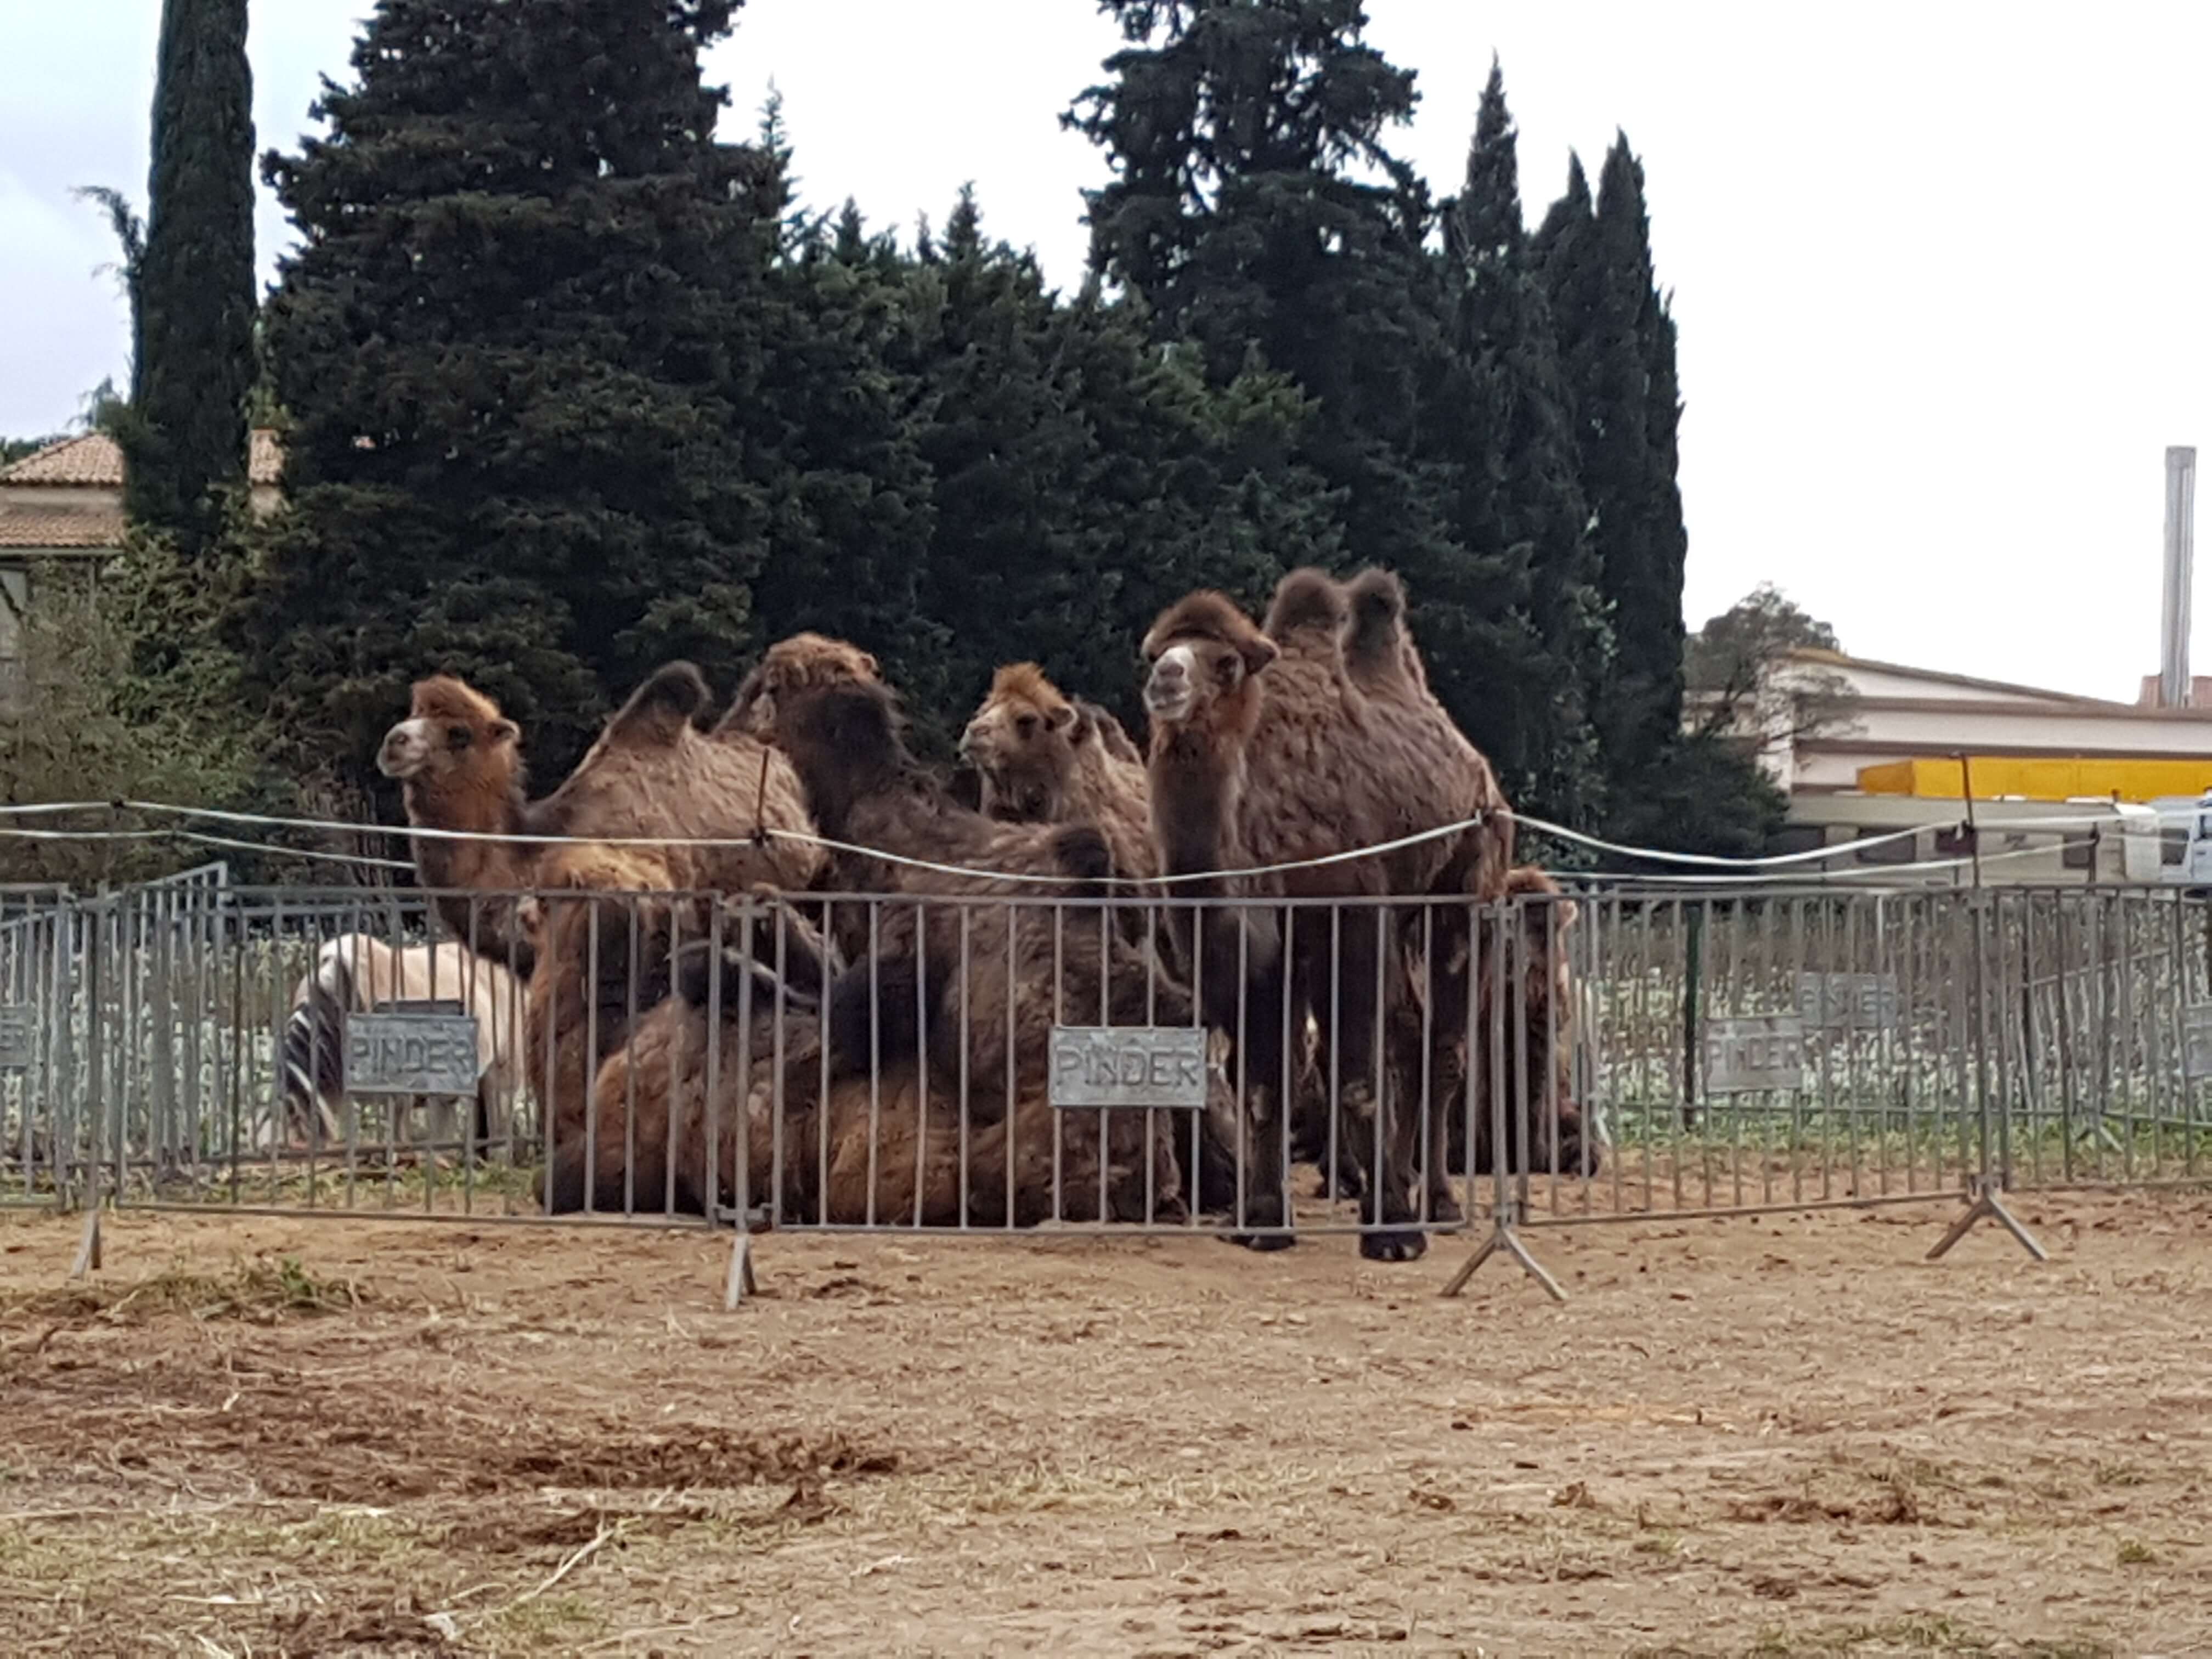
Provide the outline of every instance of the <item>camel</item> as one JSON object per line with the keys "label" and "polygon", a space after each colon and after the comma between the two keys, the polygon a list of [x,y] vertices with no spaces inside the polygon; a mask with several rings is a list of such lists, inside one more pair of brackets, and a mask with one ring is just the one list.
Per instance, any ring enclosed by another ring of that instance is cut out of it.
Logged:
{"label": "camel", "polygon": [[[452,676],[430,677],[413,686],[410,717],[392,727],[379,753],[379,769],[399,781],[412,827],[484,835],[730,841],[721,848],[622,848],[623,878],[658,890],[738,892],[763,882],[789,890],[809,886],[824,865],[796,775],[781,754],[741,731],[705,735],[694,724],[710,694],[696,667],[679,661],[657,670],[617,713],[569,777],[548,797],[528,799],[519,729],[489,698]],[[438,913],[458,939],[528,975],[532,963],[514,915],[515,894],[539,885],[574,885],[584,878],[575,848],[531,842],[453,841],[417,836],[413,845],[419,880],[437,893]],[[547,878],[554,864],[564,865],[557,881]]]}
{"label": "camel", "polygon": [[1467,1121],[1452,1113],[1446,1167],[1472,1174],[1492,1173],[1497,1169],[1493,1101],[1502,1094],[1505,1116],[1508,1171],[1584,1177],[1598,1173],[1603,1155],[1601,1141],[1587,1133],[1573,1091],[1573,1035],[1578,1003],[1570,938],[1580,908],[1547,872],[1532,865],[1510,870],[1504,893],[1510,903],[1497,922],[1486,926],[1480,955],[1478,1054],[1473,1058],[1474,1155],[1467,1156]]}
{"label": "camel", "polygon": [[1152,841],[1149,782],[1141,757],[1118,721],[1103,708],[1064,696],[1033,662],[1005,665],[996,672],[988,693],[963,732],[958,752],[980,774],[984,815],[1008,822],[1052,823],[1089,820],[1104,833],[1118,872],[1136,878],[1158,873]]}
{"label": "camel", "polygon": [[1430,891],[1443,902],[1401,915],[1413,972],[1422,976],[1421,999],[1439,1015],[1429,1026],[1430,1132],[1423,1154],[1431,1217],[1451,1223],[1460,1218],[1441,1138],[1465,1087],[1468,1066],[1467,965],[1472,957],[1472,912],[1466,902],[1497,900],[1510,888],[1514,831],[1511,812],[1487,759],[1465,736],[1431,690],[1423,660],[1407,622],[1405,589],[1395,572],[1370,567],[1353,576],[1343,588],[1347,614],[1340,634],[1347,676],[1369,696],[1396,711],[1410,732],[1419,732],[1432,764],[1450,767],[1469,781],[1468,802],[1486,818],[1481,830],[1461,842],[1461,854],[1439,875]]}
{"label": "camel", "polygon": [[637,1103],[622,1097],[610,1115],[598,1081],[617,1056],[686,994],[705,1004],[719,994],[732,1010],[751,997],[763,1008],[816,1007],[835,970],[835,957],[803,916],[771,888],[757,889],[725,927],[720,975],[709,959],[715,939],[709,896],[634,892],[612,848],[599,848],[597,864],[569,890],[533,895],[521,908],[520,919],[534,950],[524,1060],[549,1127],[547,1209],[658,1212],[668,1200],[665,1130],[636,1141]]}
{"label": "camel", "polygon": [[[785,1224],[877,1224],[945,1228],[1111,1221],[1174,1224],[1185,1218],[1177,1165],[1165,1134],[1147,1134],[1142,1112],[1059,1111],[1033,1091],[997,1122],[962,1121],[957,1101],[927,1086],[912,1062],[890,1069],[877,1080],[846,1075],[829,1083],[826,1111],[815,1006],[788,989],[779,1005],[769,981],[758,981],[749,1006],[726,991],[713,1071],[714,1128],[708,1132],[709,1022],[696,991],[661,1004],[640,1026],[634,1039],[603,1064],[596,1089],[600,1168],[630,1153],[656,1195],[663,1182],[680,1213],[735,1207],[740,1158],[746,1172],[745,1198]],[[1210,1086],[1228,1110],[1224,1042],[1212,1044]],[[1107,1117],[1102,1177],[1099,1117]],[[710,1137],[715,1177],[708,1177]]]}
{"label": "camel", "polygon": [[880,683],[880,665],[872,654],[851,643],[811,632],[801,632],[773,644],[742,682],[730,706],[714,729],[718,738],[743,733],[762,742],[769,741],[775,727],[778,699],[820,686],[852,682]]}
{"label": "camel", "polygon": [[1045,1092],[1050,1030],[1054,1024],[1192,1024],[1191,999],[1151,954],[1103,923],[1100,908],[1054,906],[1039,901],[1099,896],[1113,865],[1103,834],[1091,823],[1004,823],[957,805],[907,750],[896,695],[879,682],[849,680],[778,698],[773,739],[793,761],[825,837],[895,856],[839,852],[835,886],[842,892],[879,892],[908,901],[848,906],[836,939],[852,963],[830,993],[827,1039],[842,1073],[880,1076],[924,1052],[932,1079],[981,1121],[996,1121],[1016,1103]]}
{"label": "camel", "polygon": [[[1352,617],[1345,587],[1319,570],[1297,569],[1279,584],[1264,631],[1222,593],[1200,590],[1164,611],[1144,640],[1155,834],[1164,872],[1177,876],[1296,864],[1466,823],[1493,810],[1495,783],[1401,702],[1370,695],[1349,677],[1341,639]],[[1287,1081],[1284,1036],[1309,1013],[1322,1024],[1346,1109],[1379,1120],[1376,1132],[1352,1137],[1372,1159],[1367,1182],[1377,1226],[1362,1234],[1362,1254],[1378,1260],[1408,1261],[1425,1251],[1407,1180],[1415,1150],[1393,1109],[1402,1089],[1382,1076],[1385,1048],[1403,1048],[1391,1012],[1411,995],[1386,908],[1347,907],[1333,925],[1328,909],[1254,906],[1254,899],[1343,901],[1463,890],[1490,854],[1482,825],[1415,842],[1376,856],[1200,884],[1203,896],[1231,902],[1234,927],[1218,912],[1201,916],[1200,976],[1208,1024],[1235,1032],[1247,1126],[1263,1145],[1273,1140]],[[1243,1243],[1279,1248],[1289,1218],[1279,1147],[1247,1162],[1253,1176]],[[1392,1062],[1402,1079],[1413,1062],[1401,1053]]]}
{"label": "camel", "polygon": [[[398,1001],[455,1001],[476,1018],[479,1069],[472,1136],[483,1146],[507,1137],[518,1087],[522,994],[520,981],[505,969],[452,940],[394,947],[372,935],[356,932],[327,940],[319,948],[315,968],[295,985],[281,1047],[284,1109],[289,1127],[326,1145],[345,1139],[337,1112],[346,1098],[344,1021],[349,1012],[374,1012]],[[431,1110],[433,1144],[453,1143],[460,1138],[452,1100],[416,1102]]]}

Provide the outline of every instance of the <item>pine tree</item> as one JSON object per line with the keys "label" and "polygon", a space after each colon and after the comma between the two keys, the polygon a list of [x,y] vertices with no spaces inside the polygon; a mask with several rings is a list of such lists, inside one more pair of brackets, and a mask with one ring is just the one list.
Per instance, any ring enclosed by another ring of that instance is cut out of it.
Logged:
{"label": "pine tree", "polygon": [[1587,823],[1595,814],[1602,787],[1586,690],[1604,675],[1608,647],[1585,504],[1577,475],[1568,394],[1559,362],[1551,314],[1521,214],[1516,135],[1495,60],[1480,104],[1461,192],[1445,209],[1443,264],[1449,298],[1452,371],[1431,417],[1431,433],[1451,471],[1454,530],[1464,551],[1443,573],[1450,603],[1420,617],[1439,694],[1502,769],[1525,810]]}
{"label": "pine tree", "polygon": [[791,487],[779,459],[739,441],[738,412],[754,409],[766,354],[763,296],[778,233],[772,165],[712,138],[723,91],[702,86],[698,54],[729,27],[733,0],[611,7],[599,0],[383,0],[354,52],[355,83],[329,89],[317,107],[329,131],[265,167],[305,236],[270,304],[267,343],[277,397],[291,414],[287,483],[293,509],[239,629],[254,683],[307,755],[363,781],[378,734],[404,704],[409,678],[435,669],[468,675],[529,726],[532,756],[557,768],[573,759],[605,707],[662,659],[687,655],[726,682],[756,641],[749,588],[766,559],[772,504]]}
{"label": "pine tree", "polygon": [[132,276],[135,343],[131,415],[124,425],[129,512],[140,523],[176,532],[187,552],[213,532],[220,512],[210,493],[243,483],[246,456],[246,404],[256,377],[252,100],[246,0],[164,0],[159,40],[148,216],[143,248]]}

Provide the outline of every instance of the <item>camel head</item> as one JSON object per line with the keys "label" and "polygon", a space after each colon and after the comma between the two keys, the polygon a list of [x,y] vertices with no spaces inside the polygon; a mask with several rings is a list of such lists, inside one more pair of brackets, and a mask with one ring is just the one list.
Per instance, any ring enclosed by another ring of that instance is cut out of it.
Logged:
{"label": "camel head", "polygon": [[988,694],[966,728],[959,743],[960,759],[974,768],[984,783],[986,805],[995,815],[1030,821],[1050,821],[1058,817],[1076,758],[1075,744],[1096,733],[1085,726],[1077,706],[1062,695],[1033,662],[1003,665],[995,675]]}
{"label": "camel head", "polygon": [[1150,668],[1143,695],[1156,731],[1190,724],[1211,707],[1249,702],[1248,687],[1279,654],[1279,647],[1224,595],[1210,590],[1188,595],[1164,613],[1146,635],[1141,649]]}
{"label": "camel head", "polygon": [[799,632],[771,646],[742,683],[730,707],[715,727],[717,734],[738,732],[762,740],[769,739],[779,719],[778,701],[810,689],[847,683],[881,683],[880,665],[872,654],[851,643],[812,632]]}
{"label": "camel head", "polygon": [[878,680],[847,679],[776,696],[766,704],[774,716],[763,737],[787,755],[801,781],[822,834],[841,839],[855,805],[912,781],[921,772],[904,740],[904,720],[896,692]]}
{"label": "camel head", "polygon": [[410,717],[396,724],[385,736],[376,762],[384,775],[410,785],[472,787],[489,789],[503,796],[521,787],[519,727],[502,716],[496,703],[455,677],[438,676],[417,681],[412,688]]}

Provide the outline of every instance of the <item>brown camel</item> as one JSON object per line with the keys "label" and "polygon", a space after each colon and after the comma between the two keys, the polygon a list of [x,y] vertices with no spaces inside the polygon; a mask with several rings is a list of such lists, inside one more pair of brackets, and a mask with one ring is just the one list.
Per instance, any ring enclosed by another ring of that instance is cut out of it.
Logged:
{"label": "brown camel", "polygon": [[730,706],[714,729],[718,737],[740,732],[766,742],[774,730],[778,698],[817,687],[853,681],[879,682],[882,677],[877,658],[854,644],[811,632],[801,632],[773,644],[742,682]]}
{"label": "brown camel", "polygon": [[1486,918],[1482,931],[1474,1077],[1474,1158],[1467,1159],[1467,1121],[1452,1114],[1448,1167],[1476,1175],[1496,1170],[1494,1102],[1503,1099],[1510,1171],[1581,1177],[1596,1174],[1602,1164],[1602,1146],[1587,1133],[1573,1091],[1574,1030],[1578,1001],[1571,961],[1571,935],[1580,908],[1546,872],[1523,865],[1510,872],[1505,887],[1509,907]]}
{"label": "brown camel", "polygon": [[[637,891],[655,872],[651,860],[625,867],[622,848],[562,848],[569,856],[540,874],[572,885],[532,895],[521,906],[521,920],[536,957],[525,1025],[525,1066],[550,1131],[548,1208],[555,1213],[577,1210],[659,1212],[667,1206],[666,1133],[639,1116],[636,1102],[623,1099],[613,1112],[592,1080],[673,1002],[679,986],[700,984],[699,1001],[716,996],[732,1012],[752,1001],[764,1010],[799,1008],[811,1016],[834,972],[835,958],[806,920],[771,889],[759,888],[723,915],[720,973],[709,960],[717,938],[710,895]],[[754,1035],[773,1028],[764,1017]]]}
{"label": "brown camel", "polygon": [[[414,686],[410,716],[387,733],[379,756],[380,769],[401,781],[410,823],[417,828],[500,836],[724,840],[736,844],[714,848],[622,848],[623,878],[653,889],[738,892],[763,883],[791,890],[809,886],[824,865],[798,780],[787,760],[759,740],[736,732],[709,738],[693,724],[709,693],[694,666],[677,662],[655,672],[612,719],[569,777],[547,798],[527,799],[519,731],[491,700],[451,676],[424,679]],[[438,892],[439,913],[459,939],[528,973],[528,947],[514,924],[514,895],[536,885],[579,885],[588,866],[571,864],[557,880],[546,880],[552,860],[566,859],[574,849],[533,842],[458,842],[418,836],[413,844],[419,880]],[[787,832],[774,840],[751,840],[755,831]]]}
{"label": "brown camel", "polygon": [[[910,1064],[889,1071],[874,1087],[862,1076],[833,1079],[823,1113],[819,1044],[811,1011],[788,994],[779,1012],[770,981],[757,981],[749,1006],[725,988],[720,1049],[714,1051],[714,1182],[708,1178],[708,1018],[692,997],[671,998],[641,1024],[635,1039],[603,1065],[596,1092],[601,1168],[635,1151],[636,1167],[665,1186],[678,1212],[703,1213],[710,1189],[718,1207],[736,1206],[739,1158],[747,1170],[746,1201],[776,1205],[775,1218],[787,1224],[865,1224],[940,1228],[1118,1221],[1176,1224],[1185,1218],[1178,1168],[1164,1135],[1147,1133],[1141,1112],[1060,1111],[1031,1092],[1000,1121],[962,1123],[957,1101],[934,1090],[925,1097],[920,1072]],[[1224,1043],[1216,1043],[1211,1085],[1228,1109]],[[1099,1117],[1108,1118],[1102,1176]]]}
{"label": "brown camel", "polygon": [[1113,865],[1102,834],[1091,823],[1000,823],[956,805],[907,750],[896,695],[878,682],[848,680],[777,698],[773,739],[793,759],[826,837],[892,857],[841,852],[831,883],[839,892],[889,894],[896,899],[844,906],[836,939],[851,963],[831,992],[828,1042],[843,1074],[885,1075],[926,1050],[933,1085],[986,1122],[1002,1117],[1011,1103],[1044,1094],[1053,1024],[1188,1024],[1194,1022],[1190,997],[1150,953],[1102,922],[1102,907],[1066,904],[1066,899],[1099,897]]}
{"label": "brown camel", "polygon": [[[1346,672],[1341,637],[1352,617],[1345,587],[1318,570],[1298,570],[1279,583],[1264,632],[1222,594],[1194,592],[1164,612],[1145,639],[1155,830],[1165,872],[1177,875],[1297,864],[1465,823],[1490,810],[1488,769],[1474,774],[1404,708],[1363,690]],[[1202,975],[1208,1023],[1236,1031],[1246,1108],[1267,1155],[1248,1160],[1254,1178],[1246,1212],[1255,1228],[1279,1227],[1288,1221],[1279,1146],[1272,1133],[1286,1081],[1284,1035],[1310,1013],[1328,1037],[1342,1103],[1354,1115],[1380,1120],[1364,1136],[1375,1228],[1362,1235],[1362,1253],[1381,1260],[1409,1260],[1426,1249],[1410,1195],[1412,1125],[1397,1123],[1377,1030],[1410,994],[1386,908],[1284,908],[1279,919],[1251,899],[1342,901],[1425,893],[1481,862],[1480,829],[1459,829],[1367,857],[1206,884],[1206,896],[1247,901],[1231,926],[1203,917]]]}
{"label": "brown camel", "polygon": [[1091,821],[1105,834],[1117,871],[1134,878],[1157,874],[1157,860],[1152,842],[1150,792],[1144,761],[1117,720],[1099,707],[1067,698],[1033,662],[1002,665],[961,738],[960,754],[979,773],[982,786],[981,809],[987,816],[1009,822]]}

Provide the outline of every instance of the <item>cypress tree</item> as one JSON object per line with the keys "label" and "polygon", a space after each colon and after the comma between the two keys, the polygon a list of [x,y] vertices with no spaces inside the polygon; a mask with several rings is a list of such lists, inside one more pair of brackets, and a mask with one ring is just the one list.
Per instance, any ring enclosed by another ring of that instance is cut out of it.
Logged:
{"label": "cypress tree", "polygon": [[176,532],[187,551],[213,532],[216,513],[209,493],[242,483],[246,463],[246,405],[256,379],[252,142],[246,0],[164,0],[159,38],[147,226],[133,280],[135,343],[131,416],[121,429],[127,459],[127,507],[134,520]]}
{"label": "cypress tree", "polygon": [[1443,573],[1453,602],[1435,619],[1424,611],[1425,640],[1435,621],[1444,626],[1431,648],[1431,678],[1474,739],[1490,752],[1528,811],[1585,822],[1593,817],[1602,789],[1586,690],[1604,676],[1608,642],[1576,461],[1568,396],[1558,356],[1550,311],[1523,222],[1518,191],[1517,140],[1495,60],[1471,139],[1462,190],[1445,208],[1443,265],[1449,305],[1453,370],[1430,420],[1451,473],[1452,526],[1464,554]]}
{"label": "cypress tree", "polygon": [[1615,636],[1613,671],[1596,689],[1595,710],[1609,775],[1620,781],[1643,774],[1668,751],[1680,726],[1684,632],[1680,605],[1686,543],[1676,475],[1680,400],[1676,379],[1674,327],[1653,276],[1641,167],[1620,135],[1606,157],[1595,204],[1578,161],[1571,166],[1567,193],[1548,213],[1537,240],[1572,390],[1579,473],[1592,516],[1604,597]]}
{"label": "cypress tree", "polygon": [[283,731],[359,784],[411,677],[437,669],[466,674],[531,727],[532,757],[565,766],[609,706],[661,659],[686,655],[727,681],[757,641],[750,599],[787,470],[774,450],[741,441],[738,411],[757,410],[780,182],[756,152],[713,141],[724,91],[701,84],[698,54],[730,27],[733,0],[611,7],[601,0],[382,0],[354,52],[354,84],[328,87],[316,111],[329,130],[265,168],[304,234],[269,308],[268,347],[277,397],[294,419],[286,449],[290,512],[239,629],[250,672]]}

